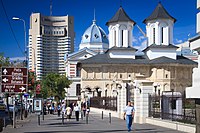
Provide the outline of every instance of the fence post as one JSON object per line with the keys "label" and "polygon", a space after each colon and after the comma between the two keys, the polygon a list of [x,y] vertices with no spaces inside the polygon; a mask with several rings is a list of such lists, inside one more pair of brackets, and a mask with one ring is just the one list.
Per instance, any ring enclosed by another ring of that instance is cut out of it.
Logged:
{"label": "fence post", "polygon": [[102,120],[103,118],[103,110],[102,112]]}
{"label": "fence post", "polygon": [[81,118],[83,121],[83,111],[81,111]]}
{"label": "fence post", "polygon": [[42,113],[43,121],[44,119],[44,109]]}
{"label": "fence post", "polygon": [[[173,105],[174,103],[173,99],[174,100],[173,98],[173,94],[174,90],[172,90],[172,105],[175,106]],[[171,107],[172,109],[172,122],[173,120],[173,107]]]}
{"label": "fence post", "polygon": [[86,124],[88,124],[88,112],[86,115]]}
{"label": "fence post", "polygon": [[4,129],[6,126],[6,118],[4,116]]}
{"label": "fence post", "polygon": [[64,113],[62,113],[62,124],[64,124]]}
{"label": "fence post", "polygon": [[109,122],[111,125],[111,113],[109,113]]}
{"label": "fence post", "polygon": [[40,125],[40,115],[38,115],[38,125]]}

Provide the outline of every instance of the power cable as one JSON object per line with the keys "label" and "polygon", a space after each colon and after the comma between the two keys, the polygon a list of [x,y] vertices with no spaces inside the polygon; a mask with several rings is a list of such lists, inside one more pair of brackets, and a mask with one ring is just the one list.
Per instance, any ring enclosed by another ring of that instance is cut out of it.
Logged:
{"label": "power cable", "polygon": [[22,51],[24,50],[22,50],[18,41],[16,37],[10,22],[5,8],[3,2],[3,0],[1,0],[1,3],[5,14],[9,25],[10,29],[15,40],[18,46],[18,47],[23,55],[26,56],[25,54],[26,53]]}

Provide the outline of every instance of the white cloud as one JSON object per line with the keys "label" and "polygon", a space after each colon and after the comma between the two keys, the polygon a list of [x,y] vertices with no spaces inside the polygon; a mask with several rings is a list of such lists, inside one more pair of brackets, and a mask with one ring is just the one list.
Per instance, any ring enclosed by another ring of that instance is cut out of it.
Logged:
{"label": "white cloud", "polygon": [[138,44],[138,41],[133,35],[132,39],[132,43],[134,43]]}
{"label": "white cloud", "polygon": [[18,61],[16,60],[22,61],[27,59],[24,57],[11,57],[10,60],[13,61]]}
{"label": "white cloud", "polygon": [[140,46],[134,46],[134,48],[138,49],[140,51],[144,50],[147,46],[147,40],[144,40],[142,41]]}
{"label": "white cloud", "polygon": [[138,40],[139,38],[139,41],[146,39],[144,36],[139,36]]}
{"label": "white cloud", "polygon": [[175,43],[182,43],[183,41],[184,40],[175,39]]}

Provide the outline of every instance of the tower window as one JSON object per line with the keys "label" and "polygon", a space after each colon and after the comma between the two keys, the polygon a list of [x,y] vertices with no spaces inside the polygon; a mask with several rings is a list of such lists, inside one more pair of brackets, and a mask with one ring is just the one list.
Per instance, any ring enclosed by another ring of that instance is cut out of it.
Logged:
{"label": "tower window", "polygon": [[155,28],[153,28],[153,44],[155,44]]}
{"label": "tower window", "polygon": [[163,35],[164,31],[163,33],[164,29],[162,26],[161,31],[161,43],[163,43],[163,38],[164,40]]}
{"label": "tower window", "polygon": [[116,31],[114,31],[114,44],[116,47]]}
{"label": "tower window", "polygon": [[87,39],[89,37],[86,33],[85,38]]}
{"label": "tower window", "polygon": [[96,39],[99,37],[96,33],[95,35],[94,35]]}
{"label": "tower window", "polygon": [[121,32],[121,46],[123,46],[123,29]]}

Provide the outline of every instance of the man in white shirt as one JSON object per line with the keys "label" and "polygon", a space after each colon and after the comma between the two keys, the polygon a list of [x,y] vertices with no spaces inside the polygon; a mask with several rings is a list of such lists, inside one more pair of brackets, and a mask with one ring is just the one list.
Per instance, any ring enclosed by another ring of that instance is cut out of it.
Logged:
{"label": "man in white shirt", "polygon": [[76,119],[76,121],[79,121],[79,114],[80,108],[76,102],[76,104],[74,108]]}
{"label": "man in white shirt", "polygon": [[125,107],[124,111],[124,115],[123,116],[125,121],[126,118],[127,129],[128,127],[128,132],[132,131],[131,130],[132,123],[134,116],[134,114],[135,110],[133,106],[131,106],[131,103],[132,102],[128,101],[128,105]]}

